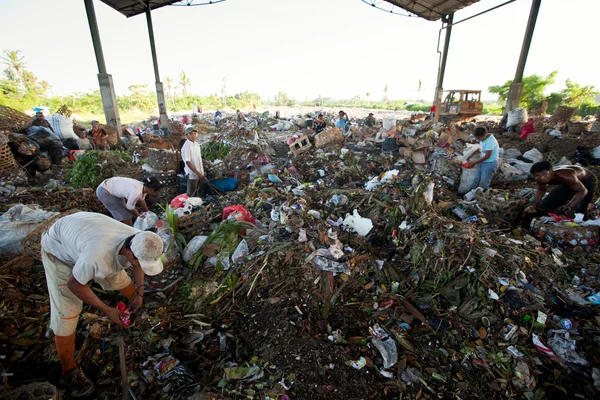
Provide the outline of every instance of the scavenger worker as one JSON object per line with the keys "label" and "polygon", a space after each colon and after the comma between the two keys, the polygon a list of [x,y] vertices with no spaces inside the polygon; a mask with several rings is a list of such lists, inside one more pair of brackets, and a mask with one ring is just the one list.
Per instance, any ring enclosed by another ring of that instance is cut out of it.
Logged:
{"label": "scavenger worker", "polygon": [[195,127],[189,127],[186,131],[186,140],[181,149],[181,157],[184,163],[184,169],[185,173],[188,177],[187,188],[187,195],[190,197],[205,197],[206,182],[200,145],[196,142],[197,136],[197,131]]}
{"label": "scavenger worker", "polygon": [[130,178],[122,177],[114,177],[105,180],[97,187],[96,194],[98,198],[102,203],[110,212],[114,219],[130,226],[133,226],[133,217],[137,218],[140,214],[135,207],[139,201],[142,212],[147,212],[148,208],[145,200],[147,196],[152,196],[161,189],[161,185],[156,177],[150,177],[144,178],[142,182]]}
{"label": "scavenger worker", "polygon": [[369,113],[367,117],[364,122],[364,125],[368,127],[375,127],[376,125],[376,120],[373,113]]}
{"label": "scavenger worker", "polygon": [[[596,185],[596,178],[590,171],[585,168],[573,165],[553,167],[547,160],[533,164],[530,170],[531,174],[535,175],[537,186],[537,190],[532,202],[526,209],[526,213],[536,213],[536,208],[546,213],[557,212],[555,213],[565,214],[571,211],[575,213],[581,213],[587,216],[587,212],[588,206],[592,201]],[[545,197],[548,185],[558,185]]]}
{"label": "scavenger worker", "polygon": [[471,190],[480,187],[487,190],[493,177],[498,168],[499,145],[495,138],[486,128],[480,127],[475,129],[474,135],[476,140],[480,141],[481,145],[481,156],[479,160],[471,162],[468,162],[473,156],[475,153],[471,154],[467,159],[468,164],[467,164],[466,168],[472,168],[479,163],[479,167],[472,185]]}
{"label": "scavenger worker", "polygon": [[342,110],[338,112],[339,120],[336,122],[335,127],[341,130],[342,134],[346,134],[349,128],[348,126],[349,118],[347,114]]}
{"label": "scavenger worker", "polygon": [[[129,312],[137,312],[143,305],[145,275],[153,276],[158,274],[164,269],[160,258],[164,247],[162,240],[157,234],[132,228],[101,214],[88,212],[80,212],[58,219],[42,237],[41,243],[42,249],[41,253],[50,299],[50,329],[54,332],[57,352],[62,366],[61,384],[70,389],[72,398],[90,397],[94,390],[94,385],[77,364],[74,357],[77,322],[84,302],[103,312],[118,330],[124,326],[121,320],[125,315],[116,308],[110,307],[99,299],[88,284],[93,279],[105,290],[118,290],[129,299]],[[124,268],[130,268],[135,281],[134,285]]]}
{"label": "scavenger worker", "polygon": [[108,134],[104,129],[99,126],[99,122],[96,120],[92,120],[92,128],[89,132],[89,136],[91,139],[92,145],[94,150],[109,150],[108,139]]}
{"label": "scavenger worker", "polygon": [[173,145],[169,142],[164,140],[163,137],[163,133],[160,131],[154,131],[153,134],[153,139],[151,143],[149,144],[149,148],[159,149],[160,150],[174,150],[174,149]]}
{"label": "scavenger worker", "polygon": [[38,111],[35,115],[35,119],[30,123],[30,126],[40,126],[48,129],[54,133],[56,132],[54,130],[50,123],[46,120],[42,112]]}
{"label": "scavenger worker", "polygon": [[324,118],[323,114],[319,114],[317,118],[313,122],[313,124],[312,128],[315,132],[316,135],[326,129],[326,122]]}

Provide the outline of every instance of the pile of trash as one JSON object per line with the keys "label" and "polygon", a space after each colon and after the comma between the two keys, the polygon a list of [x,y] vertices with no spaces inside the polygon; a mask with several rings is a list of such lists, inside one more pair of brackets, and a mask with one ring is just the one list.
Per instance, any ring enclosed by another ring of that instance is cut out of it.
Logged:
{"label": "pile of trash", "polygon": [[[469,190],[473,177],[460,165],[476,147],[468,143],[470,133],[483,123],[459,126],[395,120],[371,131],[354,121],[355,128],[366,134],[339,138],[334,127],[319,133],[334,139],[322,145],[299,118],[285,121],[283,132],[273,128],[277,123],[268,114],[245,115],[243,121],[236,115],[196,116],[195,124],[213,127],[200,137],[205,150],[222,142],[231,147],[222,159],[212,158],[211,179],[236,178],[239,187],[230,191],[216,189],[205,200],[177,196],[139,221],[139,228],[156,229],[166,245],[165,271],[153,280],[141,313],[131,316],[131,326],[119,334],[125,341],[128,386],[137,398],[162,399],[252,398],[260,399],[321,398],[457,398],[464,399],[597,397],[600,390],[600,333],[599,228],[595,222],[535,220],[528,227],[521,224],[524,207],[534,193],[523,159],[538,160],[542,150],[519,154],[504,145],[503,164],[492,190]],[[53,381],[57,377],[36,375],[31,366],[45,367],[56,360],[51,341],[46,335],[49,307],[41,266],[23,256],[4,260],[0,290],[7,323],[0,334],[4,368],[10,386],[37,379]],[[82,342],[77,361],[98,384],[97,396],[119,396],[122,391],[116,337],[103,314],[86,306],[78,330]],[[311,145],[301,151],[292,147],[304,136]],[[104,301],[117,305],[118,294],[102,294]]]}

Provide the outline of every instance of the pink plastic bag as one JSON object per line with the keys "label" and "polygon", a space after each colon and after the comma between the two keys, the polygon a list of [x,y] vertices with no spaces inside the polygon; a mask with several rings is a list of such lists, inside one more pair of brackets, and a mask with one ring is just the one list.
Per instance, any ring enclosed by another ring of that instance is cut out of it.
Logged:
{"label": "pink plastic bag", "polygon": [[170,204],[170,208],[173,209],[177,209],[181,208],[185,205],[185,201],[189,198],[187,194],[181,194],[172,199],[172,200]]}
{"label": "pink plastic bag", "polygon": [[222,220],[233,219],[245,221],[256,225],[256,220],[248,210],[244,207],[239,205],[229,206],[223,209]]}

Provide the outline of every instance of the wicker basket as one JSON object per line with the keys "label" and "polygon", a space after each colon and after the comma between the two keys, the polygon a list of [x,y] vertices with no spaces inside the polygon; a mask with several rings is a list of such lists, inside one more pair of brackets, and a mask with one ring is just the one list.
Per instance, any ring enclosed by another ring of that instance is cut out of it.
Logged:
{"label": "wicker basket", "polygon": [[10,107],[0,105],[0,130],[6,130],[12,132],[21,132],[32,122],[32,118],[21,112],[17,110]]}
{"label": "wicker basket", "polygon": [[179,217],[178,222],[178,229],[181,234],[186,238],[197,235],[200,231],[202,227],[208,224],[210,219],[210,205],[206,208],[201,209],[190,214]]}
{"label": "wicker basket", "polygon": [[592,127],[592,122],[590,121],[577,121],[575,122],[567,122],[567,129],[569,134],[581,134],[590,131]]}
{"label": "wicker basket", "polygon": [[484,192],[477,191],[475,195],[478,205],[490,219],[494,218],[500,220],[510,223],[514,222],[522,213],[527,202],[525,199],[511,197],[507,200],[499,200],[499,198],[505,199],[505,191],[490,189]]}
{"label": "wicker basket", "polygon": [[8,172],[14,169],[17,165],[14,157],[7,143],[2,145],[0,145],[0,173]]}
{"label": "wicker basket", "polygon": [[25,255],[33,258],[37,260],[41,260],[41,239],[43,234],[48,231],[53,224],[59,219],[68,215],[70,215],[80,211],[79,209],[72,209],[56,215],[41,224],[35,229],[31,232],[23,239],[21,241],[22,247],[23,245]]}
{"label": "wicker basket", "polygon": [[147,160],[149,165],[154,169],[166,172],[167,171],[177,171],[178,167],[178,158],[177,153],[171,151],[154,149],[150,148],[148,154]]}
{"label": "wicker basket", "polygon": [[159,173],[150,172],[144,171],[143,175],[145,179],[146,178],[151,177],[155,177],[158,179],[162,186],[175,186],[176,184],[176,179],[177,175],[175,172]]}
{"label": "wicker basket", "polygon": [[164,266],[163,270],[160,274],[153,276],[147,276],[144,285],[144,292],[146,293],[161,292],[171,287],[181,279],[182,279],[184,269],[182,260],[180,255],[177,255],[177,257]]}
{"label": "wicker basket", "polygon": [[558,123],[559,122],[566,122],[570,120],[575,114],[576,110],[576,108],[564,106],[558,106],[550,118],[550,121],[554,124]]}

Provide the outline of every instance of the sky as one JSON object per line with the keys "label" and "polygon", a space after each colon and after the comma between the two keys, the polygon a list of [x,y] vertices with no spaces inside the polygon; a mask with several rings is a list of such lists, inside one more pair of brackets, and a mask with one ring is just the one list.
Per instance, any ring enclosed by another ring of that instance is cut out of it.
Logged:
{"label": "sky", "polygon": [[[370,94],[371,100],[382,99],[387,84],[389,98],[431,101],[434,94],[438,64],[437,42],[441,23],[383,12],[359,0],[227,0],[218,4],[193,7],[163,7],[152,12],[161,80],[170,75],[176,81],[182,70],[190,77],[192,93],[202,95],[221,93],[224,77],[227,95],[245,91],[256,92],[266,99],[272,98],[280,91],[297,100],[315,99],[320,96],[341,99]],[[51,85],[52,94],[61,95],[98,89],[97,67],[83,0],[0,0],[0,50],[21,50],[28,68]],[[487,93],[487,86],[500,85],[514,77],[532,0],[518,0],[501,8],[453,27],[444,85],[445,89],[482,89],[484,99],[493,100],[497,96]],[[600,77],[594,57],[600,0],[543,0],[524,75],[546,75],[558,69],[557,83],[549,89],[560,90],[568,78],[578,83],[600,87]],[[155,81],[145,15],[127,18],[98,0],[94,1],[108,73],[112,75],[117,95],[126,94],[131,84],[148,84],[152,89]],[[500,4],[506,0],[481,0],[480,2],[457,12],[454,17],[455,22]],[[387,2],[381,6],[390,9]]]}

